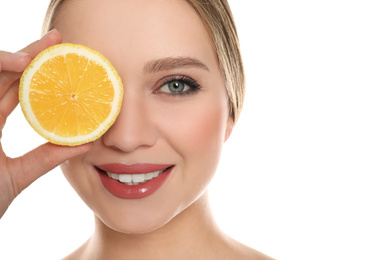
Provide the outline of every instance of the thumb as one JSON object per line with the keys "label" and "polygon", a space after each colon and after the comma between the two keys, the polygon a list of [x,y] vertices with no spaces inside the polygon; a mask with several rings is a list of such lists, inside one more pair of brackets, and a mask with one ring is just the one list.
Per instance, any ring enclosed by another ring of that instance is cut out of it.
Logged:
{"label": "thumb", "polygon": [[62,36],[55,28],[47,33],[40,39],[32,43],[19,51],[19,52],[28,54],[33,58],[39,54],[40,52],[49,47],[53,45],[58,44],[62,42]]}
{"label": "thumb", "polygon": [[73,157],[83,154],[92,149],[94,143],[90,143],[78,146],[61,146],[50,143],[47,143],[40,146],[20,157],[12,160],[10,167],[15,196],[27,187],[33,182],[40,177],[60,164]]}

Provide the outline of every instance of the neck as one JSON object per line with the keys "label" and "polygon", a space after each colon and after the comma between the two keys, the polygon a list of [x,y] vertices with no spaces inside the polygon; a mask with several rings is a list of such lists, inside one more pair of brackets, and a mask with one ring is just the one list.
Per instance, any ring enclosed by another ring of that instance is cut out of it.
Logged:
{"label": "neck", "polygon": [[[95,217],[95,233],[91,238],[84,246],[83,255],[88,256],[86,259],[115,259],[119,258],[132,259],[139,259],[143,258],[152,259],[188,259],[189,253],[198,252],[202,254],[207,254],[217,247],[216,241],[221,241],[222,235],[216,226],[212,216],[208,201],[207,192],[190,206],[171,220],[169,223],[155,231],[143,234],[126,234],[113,230],[101,222],[99,218]],[[199,254],[193,256],[199,259]]]}

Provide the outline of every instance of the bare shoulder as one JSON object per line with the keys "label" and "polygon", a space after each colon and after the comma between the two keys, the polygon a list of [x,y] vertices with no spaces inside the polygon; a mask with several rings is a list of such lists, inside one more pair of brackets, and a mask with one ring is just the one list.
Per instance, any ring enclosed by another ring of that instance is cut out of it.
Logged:
{"label": "bare shoulder", "polygon": [[73,252],[68,255],[61,260],[73,260],[82,259],[86,259],[86,258],[84,254],[86,250],[87,245],[89,240],[86,241],[86,242]]}
{"label": "bare shoulder", "polygon": [[275,260],[275,259],[261,252],[255,250],[251,248],[247,247],[248,248],[244,249],[242,253],[238,255],[236,259],[245,259],[262,260]]}
{"label": "bare shoulder", "polygon": [[235,255],[234,259],[248,259],[259,260],[275,260],[275,259],[267,255],[252,248],[246,246],[242,244],[238,245],[240,246],[237,246]]}
{"label": "bare shoulder", "polygon": [[226,246],[228,250],[224,251],[226,252],[224,259],[238,259],[259,260],[275,260],[275,259],[265,254],[245,245],[231,238],[228,238],[227,242],[225,246]]}

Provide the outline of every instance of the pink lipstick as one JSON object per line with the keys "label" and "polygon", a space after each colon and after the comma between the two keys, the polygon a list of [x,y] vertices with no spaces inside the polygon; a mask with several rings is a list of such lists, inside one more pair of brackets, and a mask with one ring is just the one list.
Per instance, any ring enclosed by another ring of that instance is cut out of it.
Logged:
{"label": "pink lipstick", "polygon": [[140,199],[151,195],[161,187],[173,169],[174,165],[166,164],[136,164],[132,165],[116,164],[105,164],[96,166],[101,181],[104,187],[114,196],[124,199]]}

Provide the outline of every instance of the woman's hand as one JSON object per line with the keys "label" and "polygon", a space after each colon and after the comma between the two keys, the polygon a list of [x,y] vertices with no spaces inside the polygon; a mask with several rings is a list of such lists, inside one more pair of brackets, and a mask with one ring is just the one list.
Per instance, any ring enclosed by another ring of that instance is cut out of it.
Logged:
{"label": "woman's hand", "polygon": [[[38,178],[68,159],[86,152],[91,149],[92,144],[87,144],[75,147],[68,147],[60,146],[48,143],[42,145],[20,157],[12,159],[6,156],[1,146],[0,141],[0,219],[3,215],[8,207],[18,194]],[[58,31],[54,30],[48,33],[41,39],[29,45],[17,53],[12,53],[0,51],[0,138],[7,118],[19,103],[18,96],[19,80],[23,71],[35,56],[43,50],[62,41],[62,37]]]}

